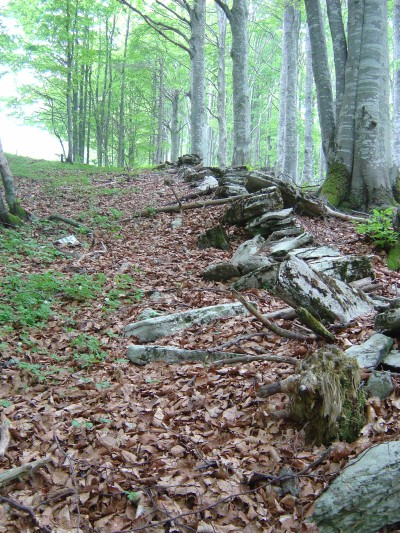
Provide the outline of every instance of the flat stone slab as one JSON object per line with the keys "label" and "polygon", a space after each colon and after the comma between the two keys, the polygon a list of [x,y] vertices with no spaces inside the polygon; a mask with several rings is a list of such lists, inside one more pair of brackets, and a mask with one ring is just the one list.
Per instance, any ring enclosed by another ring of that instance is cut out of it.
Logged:
{"label": "flat stone slab", "polygon": [[383,334],[378,333],[371,336],[367,341],[360,345],[355,345],[344,351],[345,355],[356,358],[361,368],[371,369],[375,369],[389,353],[393,344],[393,339]]}
{"label": "flat stone slab", "polygon": [[373,533],[400,520],[400,441],[391,441],[370,448],[355,458],[316,501],[316,505],[311,520],[316,523],[321,533],[355,532],[360,533]]}
{"label": "flat stone slab", "polygon": [[312,243],[314,239],[313,235],[307,232],[302,234],[297,237],[290,239],[286,239],[279,241],[271,247],[271,251],[270,252],[272,256],[280,257],[288,254],[295,249]]}
{"label": "flat stone slab", "polygon": [[276,295],[295,308],[301,305],[320,320],[326,319],[330,322],[338,321],[346,323],[356,318],[374,310],[372,300],[362,292],[354,289],[342,281],[331,278],[315,271],[304,261],[294,256],[281,264],[274,289]]}
{"label": "flat stone slab", "polygon": [[230,261],[235,267],[241,268],[242,264],[246,263],[251,256],[257,255],[265,243],[265,239],[257,234],[253,239],[245,241],[239,246],[233,255]]}
{"label": "flat stone slab", "polygon": [[358,280],[370,277],[373,278],[374,275],[370,258],[366,256],[357,256],[347,256],[324,258],[316,259],[308,261],[308,263],[312,268],[329,276],[339,279],[348,283]]}
{"label": "flat stone slab", "polygon": [[340,251],[332,247],[328,246],[321,246],[319,247],[311,247],[299,248],[291,252],[290,256],[294,255],[299,258],[305,261],[311,261],[320,259],[324,258],[341,257]]}
{"label": "flat stone slab", "polygon": [[387,355],[382,358],[381,364],[395,371],[399,372],[400,370],[400,351],[398,350],[391,350]]}
{"label": "flat stone slab", "polygon": [[194,325],[202,325],[218,319],[248,314],[248,312],[242,304],[236,302],[231,304],[223,304],[215,306],[210,306],[179,313],[171,314],[144,320],[129,325],[124,328],[124,337],[136,336],[143,342],[152,342],[162,337],[171,335],[178,331],[188,328]]}
{"label": "flat stone slab", "polygon": [[239,354],[237,353],[223,352],[209,352],[206,350],[191,350],[181,349],[177,347],[170,346],[142,345],[129,345],[127,351],[127,357],[132,363],[143,366],[152,362],[161,360],[171,364],[192,361],[207,361],[211,362],[217,360],[231,358],[237,358]]}
{"label": "flat stone slab", "polygon": [[400,309],[399,308],[395,309],[392,309],[388,311],[378,314],[375,321],[375,326],[378,331],[387,332],[387,333],[396,335],[400,333]]}

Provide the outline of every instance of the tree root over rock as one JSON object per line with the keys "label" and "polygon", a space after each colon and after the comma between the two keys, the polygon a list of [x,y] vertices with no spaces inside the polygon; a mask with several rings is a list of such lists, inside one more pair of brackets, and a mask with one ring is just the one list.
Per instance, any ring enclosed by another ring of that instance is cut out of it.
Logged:
{"label": "tree root over rock", "polygon": [[360,389],[361,371],[356,360],[343,354],[340,350],[333,346],[328,346],[319,350],[297,365],[295,374],[284,380],[267,386],[260,387],[258,393],[259,397],[266,397],[281,392],[288,393],[292,400],[287,412],[289,418],[303,425],[305,430],[307,443],[324,444],[329,444],[337,438],[351,443],[357,438],[360,430],[365,422],[365,393]]}

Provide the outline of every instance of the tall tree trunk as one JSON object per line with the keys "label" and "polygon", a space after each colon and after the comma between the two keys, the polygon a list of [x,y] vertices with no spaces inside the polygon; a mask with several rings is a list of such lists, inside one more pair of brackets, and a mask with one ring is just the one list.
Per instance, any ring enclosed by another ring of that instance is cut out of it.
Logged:
{"label": "tall tree trunk", "polygon": [[275,171],[278,176],[283,173],[284,158],[285,137],[286,129],[286,104],[287,82],[287,63],[288,57],[289,35],[287,28],[287,8],[285,7],[283,20],[282,35],[282,43],[281,47],[282,51],[281,58],[279,97],[278,137],[277,140],[277,160],[275,166]]}
{"label": "tall tree trunk", "polygon": [[313,78],[312,65],[311,48],[308,27],[307,25],[306,34],[305,59],[306,59],[305,87],[304,108],[304,120],[305,124],[304,129],[304,153],[302,174],[301,183],[313,183],[313,177],[314,155],[313,134]]}
{"label": "tall tree trunk", "polygon": [[119,116],[118,139],[118,156],[117,163],[119,167],[124,167],[124,148],[125,126],[125,95],[126,73],[126,65],[128,45],[129,36],[130,28],[131,12],[129,10],[125,34],[124,45],[123,58],[121,66],[121,80],[120,97]]}
{"label": "tall tree trunk", "polygon": [[227,19],[223,10],[217,5],[217,16],[219,33],[218,34],[218,65],[217,82],[218,94],[217,98],[218,120],[218,147],[217,156],[218,166],[225,169],[227,160],[227,134],[226,111],[226,62],[225,58],[226,50],[226,41]]}
{"label": "tall tree trunk", "polygon": [[335,105],[336,111],[336,120],[338,120],[340,113],[341,105],[344,93],[345,85],[345,72],[347,57],[347,46],[342,14],[341,7],[341,0],[326,0],[327,11],[333,47],[335,68],[336,92],[336,101]]}
{"label": "tall tree trunk", "polygon": [[323,148],[328,163],[335,158],[335,118],[332,89],[323,19],[320,4],[320,0],[305,0],[307,19],[309,29],[312,52],[312,62],[314,79],[316,87],[319,119],[320,123]]}
{"label": "tall tree trunk", "polygon": [[300,23],[300,13],[297,7],[296,3],[288,2],[285,7],[285,15],[288,34],[288,44],[286,66],[287,70],[286,77],[285,112],[285,130],[283,166],[283,174],[286,179],[290,178],[296,183],[297,179],[298,147],[297,120],[297,109],[298,61],[298,46]]}
{"label": "tall tree trunk", "polygon": [[159,74],[158,95],[158,99],[157,120],[158,124],[157,128],[156,151],[156,164],[161,163],[163,158],[163,151],[164,129],[164,109],[165,105],[164,94],[164,62],[161,58],[159,61]]}
{"label": "tall tree trunk", "polygon": [[189,10],[191,31],[190,44],[191,74],[191,89],[190,93],[191,103],[191,114],[190,118],[191,130],[191,151],[204,158],[206,150],[206,106],[205,83],[205,37],[206,15],[206,0],[194,0],[194,6]]}
{"label": "tall tree trunk", "polygon": [[393,101],[393,137],[394,157],[394,161],[397,167],[400,168],[400,0],[395,0],[394,7],[394,19],[393,23],[394,39],[394,53],[393,57],[394,61],[394,78]]}
{"label": "tall tree trunk", "polygon": [[171,123],[170,127],[171,137],[171,161],[176,162],[178,158],[179,154],[179,105],[180,93],[178,89],[172,91],[171,100]]}

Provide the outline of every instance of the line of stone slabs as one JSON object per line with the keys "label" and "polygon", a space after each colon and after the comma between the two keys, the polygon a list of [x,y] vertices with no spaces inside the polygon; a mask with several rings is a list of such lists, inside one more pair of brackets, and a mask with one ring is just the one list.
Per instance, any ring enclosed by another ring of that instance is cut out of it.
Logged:
{"label": "line of stone slabs", "polygon": [[[374,277],[370,259],[366,256],[349,255],[343,257],[337,249],[327,246],[315,246],[313,235],[297,224],[293,215],[293,207],[286,207],[278,179],[277,184],[268,187],[259,192],[235,201],[223,215],[222,224],[244,226],[254,237],[241,245],[234,254],[230,261],[211,265],[203,273],[205,280],[231,282],[231,286],[237,290],[253,288],[271,289],[275,295],[294,308],[304,307],[317,318],[327,324],[337,322],[346,324],[354,319],[375,311],[379,312],[376,321],[377,330],[394,335],[400,334],[400,299],[391,300],[371,298],[355,287],[357,281]],[[225,317],[247,314],[247,310],[239,303],[214,306],[178,313],[163,315],[152,309],[145,310],[135,323],[126,326],[124,333],[126,337],[136,337],[140,343],[154,342],[159,338],[172,335],[178,331]],[[345,352],[357,358],[361,367],[372,369],[383,363],[393,370],[400,369],[400,354],[396,351],[389,352],[394,342],[390,336],[378,333],[361,346],[353,346]],[[151,361],[162,360],[172,363],[188,360],[204,360],[204,351],[181,350],[175,347],[136,344],[128,347],[128,359],[137,364],[146,364]],[[212,361],[212,355],[208,354],[207,359]]]}

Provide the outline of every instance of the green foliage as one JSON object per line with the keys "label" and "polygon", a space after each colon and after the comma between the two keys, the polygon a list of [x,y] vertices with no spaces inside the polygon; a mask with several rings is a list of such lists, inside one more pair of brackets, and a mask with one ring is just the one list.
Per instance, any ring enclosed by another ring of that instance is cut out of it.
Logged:
{"label": "green foliage", "polygon": [[356,231],[360,234],[364,234],[377,246],[383,249],[389,249],[394,246],[398,238],[398,232],[393,227],[393,208],[388,208],[384,210],[374,209],[370,218],[367,223],[360,223],[356,224]]}
{"label": "green foliage", "polygon": [[103,361],[107,358],[107,353],[103,350],[103,346],[100,340],[93,336],[85,333],[82,333],[72,340],[71,344],[76,350],[73,357],[79,366],[83,368],[88,368]]}
{"label": "green foliage", "polygon": [[57,257],[61,256],[60,252],[52,245],[42,245],[35,239],[28,237],[25,230],[19,229],[4,229],[2,228],[0,232],[0,262],[6,265],[9,263],[10,255],[12,255],[14,260],[19,260],[25,257],[35,258],[41,262],[47,264],[53,262]]}

